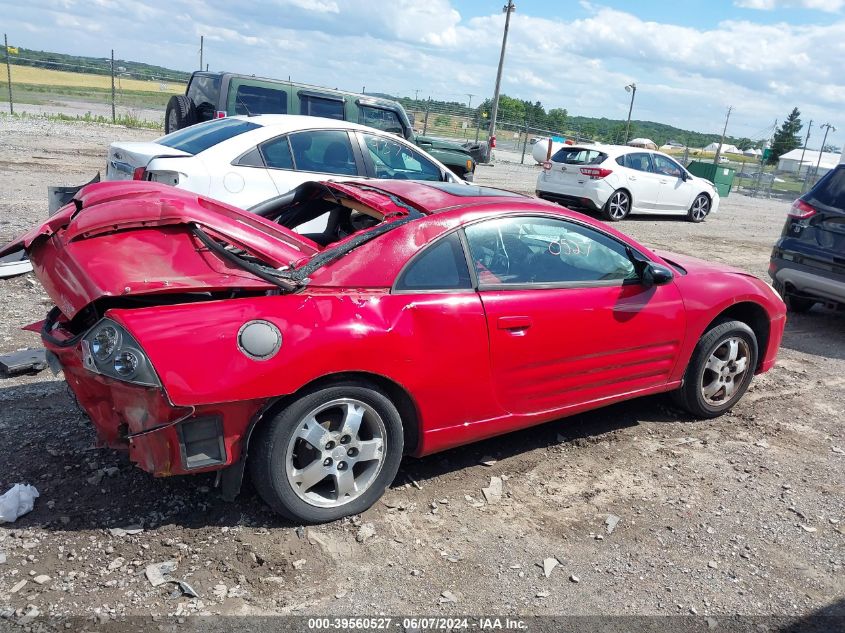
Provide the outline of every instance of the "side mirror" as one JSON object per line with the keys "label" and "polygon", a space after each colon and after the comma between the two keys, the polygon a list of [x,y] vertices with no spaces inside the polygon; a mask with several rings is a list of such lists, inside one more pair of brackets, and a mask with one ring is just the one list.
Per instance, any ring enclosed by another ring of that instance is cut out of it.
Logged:
{"label": "side mirror", "polygon": [[665,266],[652,262],[648,262],[643,268],[641,275],[642,284],[646,287],[660,286],[667,284],[673,280],[674,276],[672,270]]}

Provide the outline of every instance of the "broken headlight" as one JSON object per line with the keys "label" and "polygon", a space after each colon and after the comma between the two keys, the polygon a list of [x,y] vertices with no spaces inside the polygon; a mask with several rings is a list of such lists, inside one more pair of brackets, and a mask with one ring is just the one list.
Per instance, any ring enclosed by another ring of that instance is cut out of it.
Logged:
{"label": "broken headlight", "polygon": [[122,326],[111,320],[104,317],[82,338],[82,355],[85,368],[95,373],[115,379],[140,385],[157,387],[161,384],[148,359],[132,336]]}

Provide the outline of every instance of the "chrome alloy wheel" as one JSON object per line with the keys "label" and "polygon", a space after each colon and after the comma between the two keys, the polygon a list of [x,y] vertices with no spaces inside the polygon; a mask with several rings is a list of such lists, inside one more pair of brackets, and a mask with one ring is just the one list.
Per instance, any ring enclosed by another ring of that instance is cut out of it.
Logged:
{"label": "chrome alloy wheel", "polygon": [[615,220],[621,220],[628,214],[630,205],[630,198],[624,191],[618,191],[613,193],[608,202],[608,215]]}
{"label": "chrome alloy wheel", "polygon": [[749,369],[750,350],[748,344],[742,337],[730,337],[722,342],[713,352],[707,362],[702,376],[701,393],[707,403],[714,406],[722,405],[730,400],[743,381]]}
{"label": "chrome alloy wheel", "polygon": [[384,421],[371,406],[357,399],[341,398],[320,405],[302,417],[288,445],[285,458],[286,477],[295,494],[308,504],[324,508],[332,508],[346,504],[363,494],[377,477],[385,461],[385,439],[387,434]]}
{"label": "chrome alloy wheel", "polygon": [[710,209],[710,201],[706,196],[702,195],[697,197],[693,203],[691,211],[693,219],[697,222],[703,221],[708,214]]}

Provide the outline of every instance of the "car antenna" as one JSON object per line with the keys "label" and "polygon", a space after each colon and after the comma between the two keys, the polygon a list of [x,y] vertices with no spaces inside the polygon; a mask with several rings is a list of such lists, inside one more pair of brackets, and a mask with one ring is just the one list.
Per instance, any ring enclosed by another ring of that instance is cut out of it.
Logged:
{"label": "car antenna", "polygon": [[241,98],[240,96],[237,96],[237,102],[243,107],[246,112],[247,116],[250,117],[254,116],[250,111],[245,103]]}

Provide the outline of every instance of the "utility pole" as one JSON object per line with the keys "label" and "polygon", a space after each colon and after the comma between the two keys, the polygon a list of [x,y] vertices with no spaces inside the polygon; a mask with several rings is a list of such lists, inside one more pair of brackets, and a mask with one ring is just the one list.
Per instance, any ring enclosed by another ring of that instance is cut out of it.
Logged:
{"label": "utility pole", "polygon": [[630,121],[631,123],[632,110],[637,87],[633,81],[631,84],[625,86],[625,90],[628,92],[631,92],[631,98],[626,126],[625,139],[623,144],[627,144],[629,139]]}
{"label": "utility pole", "polygon": [[200,61],[199,68],[202,72],[203,66],[204,38],[205,37],[201,35],[200,40]]}
{"label": "utility pole", "polygon": [[802,150],[801,158],[799,162],[798,171],[798,175],[800,178],[800,171],[803,164],[804,159],[810,134],[813,124],[813,120],[809,121],[807,132]]}
{"label": "utility pole", "polygon": [[733,106],[729,106],[727,112],[726,119],[719,145],[713,161],[714,164],[718,164],[721,156],[722,147],[723,145],[730,116],[731,115]]}
{"label": "utility pole", "polygon": [[503,11],[506,15],[501,49],[494,92],[488,140],[487,155],[487,163],[490,160],[492,147],[495,143],[496,123],[498,111],[501,81],[509,27],[511,13],[516,10],[513,0],[508,0],[507,6],[503,7]]}
{"label": "utility pole", "polygon": [[10,114],[14,114],[12,95],[12,89],[11,76],[10,63],[9,50],[7,36],[4,32],[4,42],[7,72],[9,99]]}
{"label": "utility pole", "polygon": [[830,131],[836,132],[837,130],[835,127],[828,123],[821,125],[820,127],[825,129],[825,133],[819,154],[817,164],[813,175],[814,179],[818,177],[818,172],[820,165],[821,158],[826,144],[826,140]]}
{"label": "utility pole", "polygon": [[415,89],[415,102],[419,101],[418,100],[418,97],[419,89]]}
{"label": "utility pole", "polygon": [[113,123],[116,123],[115,98],[115,76],[114,55],[114,51],[112,48],[111,53],[111,97],[112,115],[112,119]]}

